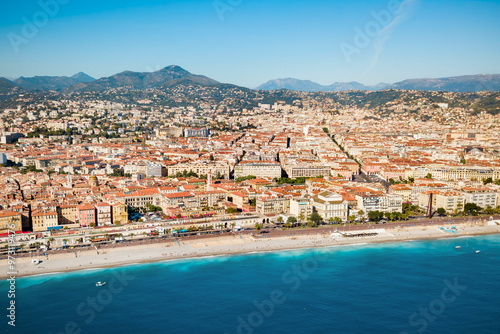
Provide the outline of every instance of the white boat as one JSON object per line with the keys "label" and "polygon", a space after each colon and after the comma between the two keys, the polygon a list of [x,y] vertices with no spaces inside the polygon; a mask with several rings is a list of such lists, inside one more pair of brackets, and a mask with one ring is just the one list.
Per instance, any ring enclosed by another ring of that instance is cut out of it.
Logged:
{"label": "white boat", "polygon": [[41,262],[40,260],[36,259],[32,259],[32,264],[37,265]]}
{"label": "white boat", "polygon": [[476,254],[480,253],[479,249],[478,251],[477,249]]}
{"label": "white boat", "polygon": [[96,286],[101,287],[99,286],[103,286],[107,283],[105,282],[100,282],[100,281],[96,283]]}
{"label": "white boat", "polygon": [[461,246],[456,246],[455,249],[461,249]]}

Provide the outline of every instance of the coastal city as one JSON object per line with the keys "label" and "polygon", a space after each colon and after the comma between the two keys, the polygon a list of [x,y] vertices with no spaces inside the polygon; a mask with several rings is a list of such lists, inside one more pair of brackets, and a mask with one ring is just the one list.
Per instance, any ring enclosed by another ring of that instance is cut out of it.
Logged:
{"label": "coastal city", "polygon": [[234,0],[106,1],[29,0],[4,2],[0,14],[0,303],[3,310],[2,333],[113,334],[161,333],[178,334],[353,334],[500,333],[500,61],[500,1],[460,1],[379,0],[359,1],[248,1]]}
{"label": "coastal city", "polygon": [[[229,96],[217,104],[206,87],[184,86],[174,91],[190,91],[189,95],[178,94],[180,102],[191,105],[173,107],[163,106],[164,100],[139,100],[132,104],[110,102],[110,98],[95,100],[57,95],[32,103],[33,97],[17,97],[17,107],[3,109],[0,126],[3,130],[0,149],[2,189],[0,219],[1,246],[7,253],[9,232],[18,234],[16,248],[24,252],[109,244],[134,239],[189,236],[274,228],[294,230],[324,226],[343,228],[367,223],[380,224],[395,222],[408,226],[414,219],[471,216],[500,215],[500,114],[485,108],[469,108],[457,102],[468,94],[389,91],[374,93],[387,101],[372,105],[358,106],[367,97],[341,92],[335,95],[282,92],[284,99],[298,98],[290,103],[276,99],[273,103],[259,103],[251,108],[229,107]],[[500,99],[499,93],[483,93],[478,99]],[[255,102],[242,98],[238,103],[248,106]],[[186,96],[203,96],[203,101],[187,99]]]}

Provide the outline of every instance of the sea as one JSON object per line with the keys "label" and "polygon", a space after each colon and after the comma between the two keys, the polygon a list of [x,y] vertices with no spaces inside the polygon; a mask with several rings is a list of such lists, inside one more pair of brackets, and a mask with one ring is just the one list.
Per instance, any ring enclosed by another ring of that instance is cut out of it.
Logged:
{"label": "sea", "polygon": [[[7,295],[10,285],[6,280],[0,283],[3,314],[0,326],[8,333],[107,333],[219,333],[223,334],[288,333],[451,333],[500,333],[500,235],[439,240],[357,245],[229,256],[210,257],[145,264],[134,264],[122,267],[45,275],[15,279],[15,326],[9,325],[8,310],[10,299]],[[98,281],[107,283],[99,287],[95,285]]]}

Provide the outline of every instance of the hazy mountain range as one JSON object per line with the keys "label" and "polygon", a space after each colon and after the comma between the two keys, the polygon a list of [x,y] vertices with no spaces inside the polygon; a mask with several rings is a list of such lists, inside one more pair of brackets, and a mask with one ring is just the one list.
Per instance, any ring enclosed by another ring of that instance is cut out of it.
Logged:
{"label": "hazy mountain range", "polygon": [[[169,87],[181,84],[193,84],[203,86],[222,85],[219,82],[205,76],[192,74],[178,66],[173,65],[154,72],[140,72],[126,71],[107,77],[95,79],[84,73],[80,72],[70,77],[62,76],[47,76],[21,77],[11,81],[5,78],[0,78],[0,92],[18,87],[28,91],[39,90],[46,91],[50,90],[71,92],[80,91],[103,91],[108,89],[121,88],[141,89]],[[374,91],[388,89],[461,92],[492,91],[500,91],[500,75],[469,75],[455,77],[432,79],[410,79],[392,84],[382,83],[372,86],[367,86],[357,82],[337,82],[326,86],[307,80],[301,80],[292,78],[271,80],[255,89],[260,90],[279,90],[283,89],[308,92],[333,92],[355,90]]]}
{"label": "hazy mountain range", "polygon": [[471,92],[484,91],[500,91],[500,75],[496,74],[494,75],[472,75],[433,79],[429,78],[406,80],[392,84],[383,83],[373,86],[366,86],[358,82],[335,82],[334,84],[326,86],[307,80],[300,80],[291,78],[271,80],[255,89],[261,90],[274,90],[285,89],[308,92],[318,92],[358,90],[374,91],[388,89],[414,90],[429,91]]}
{"label": "hazy mountain range", "polygon": [[291,78],[287,78],[285,79],[279,79],[271,80],[264,84],[257,87],[256,90],[275,90],[284,89],[308,92],[317,92],[324,91],[322,92],[335,91],[362,90],[381,90],[386,88],[390,85],[384,82],[374,86],[366,86],[358,82],[336,82],[327,86],[316,83],[309,80],[302,80]]}

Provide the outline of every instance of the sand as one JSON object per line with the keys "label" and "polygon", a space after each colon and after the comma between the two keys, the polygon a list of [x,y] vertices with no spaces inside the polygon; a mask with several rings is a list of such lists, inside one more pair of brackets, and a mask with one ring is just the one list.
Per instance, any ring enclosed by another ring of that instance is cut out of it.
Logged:
{"label": "sand", "polygon": [[[78,250],[74,252],[39,256],[40,264],[33,264],[30,258],[16,258],[17,277],[96,268],[103,268],[138,263],[221,255],[229,255],[295,249],[349,245],[363,243],[380,243],[413,240],[449,238],[457,237],[500,233],[500,226],[489,226],[485,224],[479,224],[471,226],[471,224],[457,224],[458,234],[443,231],[437,226],[422,226],[388,229],[367,230],[368,233],[378,232],[376,236],[347,238],[335,233],[329,233],[272,237],[256,237],[251,235],[214,237],[206,239],[183,241],[178,242],[170,240],[163,243],[159,243],[103,249],[98,250]],[[0,278],[10,277],[7,259],[1,259],[0,264]],[[354,233],[361,233],[365,231],[357,231]]]}

